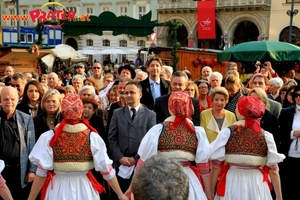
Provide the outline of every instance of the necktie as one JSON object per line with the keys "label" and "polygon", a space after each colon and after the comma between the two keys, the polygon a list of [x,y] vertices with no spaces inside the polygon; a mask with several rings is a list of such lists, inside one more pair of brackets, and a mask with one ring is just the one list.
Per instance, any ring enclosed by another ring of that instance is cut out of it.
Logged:
{"label": "necktie", "polygon": [[132,114],[131,118],[132,120],[133,121],[136,115],[136,109],[135,108],[131,108]]}
{"label": "necktie", "polygon": [[152,96],[154,100],[154,102],[157,97],[156,86],[156,82],[152,82],[151,85],[151,90]]}

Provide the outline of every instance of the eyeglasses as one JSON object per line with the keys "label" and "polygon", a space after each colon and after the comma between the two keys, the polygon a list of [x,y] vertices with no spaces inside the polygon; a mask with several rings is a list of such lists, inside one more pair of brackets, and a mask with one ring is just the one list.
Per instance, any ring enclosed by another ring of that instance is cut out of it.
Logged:
{"label": "eyeglasses", "polygon": [[93,67],[93,69],[100,69],[100,67]]}
{"label": "eyeglasses", "polygon": [[296,98],[300,97],[300,93],[297,93],[293,94],[293,97]]}
{"label": "eyeglasses", "polygon": [[19,84],[13,85],[15,84],[11,84],[10,86],[20,88],[20,85]]}

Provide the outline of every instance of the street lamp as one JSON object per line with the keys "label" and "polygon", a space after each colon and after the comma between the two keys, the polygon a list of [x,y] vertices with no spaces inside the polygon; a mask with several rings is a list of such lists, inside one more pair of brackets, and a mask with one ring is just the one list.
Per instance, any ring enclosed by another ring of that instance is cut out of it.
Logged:
{"label": "street lamp", "polygon": [[292,33],[293,17],[293,16],[298,14],[298,10],[296,8],[294,11],[294,0],[292,0],[291,5],[291,10],[289,10],[285,13],[289,16],[290,16],[290,20],[289,33],[289,37],[288,42],[291,43]]}

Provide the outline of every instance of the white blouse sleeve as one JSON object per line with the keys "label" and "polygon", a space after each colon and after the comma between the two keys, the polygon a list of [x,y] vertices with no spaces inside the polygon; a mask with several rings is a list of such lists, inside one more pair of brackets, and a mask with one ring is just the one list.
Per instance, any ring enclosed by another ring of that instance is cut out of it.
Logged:
{"label": "white blouse sleeve", "polygon": [[210,152],[211,150],[210,158],[211,160],[215,160],[224,161],[225,159],[225,145],[227,144],[228,140],[229,139],[231,134],[231,130],[228,128],[224,128],[218,133],[217,137],[210,145]]}
{"label": "white blouse sleeve", "polygon": [[267,161],[266,165],[268,166],[272,166],[283,161],[285,157],[283,154],[278,153],[276,145],[272,134],[267,131],[264,131],[264,135],[266,143],[267,143],[268,151],[267,157]]}
{"label": "white blouse sleeve", "polygon": [[207,138],[205,130],[201,127],[199,126],[195,126],[196,135],[198,140],[198,144],[196,153],[195,162],[198,163],[204,163],[208,162],[210,154],[210,147],[209,142]]}
{"label": "white blouse sleeve", "polygon": [[92,132],[91,131],[90,138],[90,144],[91,150],[93,157],[94,166],[96,171],[100,171],[100,172],[105,180],[109,180],[113,178],[115,175],[115,171],[112,166],[112,160],[108,157],[107,153],[107,149],[105,144],[101,137],[100,137],[98,133]]}
{"label": "white blouse sleeve", "polygon": [[36,165],[40,165],[44,170],[53,170],[53,151],[49,144],[54,134],[53,130],[49,130],[41,135],[36,143],[33,148],[29,156],[29,160],[34,164]]}
{"label": "white blouse sleeve", "polygon": [[0,160],[0,174],[2,172],[5,166],[5,164],[3,160]]}
{"label": "white blouse sleeve", "polygon": [[154,125],[146,134],[143,138],[141,142],[138,150],[138,154],[143,162],[145,161],[152,156],[157,154],[158,150],[157,151],[158,145],[158,140],[162,130],[163,126],[162,124],[156,124],[158,125]]}

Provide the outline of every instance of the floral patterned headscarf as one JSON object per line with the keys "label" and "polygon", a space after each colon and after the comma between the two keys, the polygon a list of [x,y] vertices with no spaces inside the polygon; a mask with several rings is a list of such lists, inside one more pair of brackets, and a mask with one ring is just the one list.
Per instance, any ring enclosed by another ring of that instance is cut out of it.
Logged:
{"label": "floral patterned headscarf", "polygon": [[171,128],[175,128],[182,123],[185,123],[189,129],[190,130],[193,132],[195,132],[195,130],[192,125],[187,119],[192,119],[192,115],[194,114],[194,109],[191,98],[188,94],[182,91],[175,91],[171,93],[171,94],[168,101],[168,107],[171,112],[171,115],[175,115],[175,119]]}
{"label": "floral patterned headscarf", "polygon": [[250,128],[256,132],[259,132],[261,129],[260,122],[258,119],[262,117],[264,115],[265,109],[266,108],[264,103],[257,98],[255,97],[249,96],[245,96],[241,98],[240,98],[237,104],[238,111],[241,115],[245,117],[245,126],[246,128]]}

